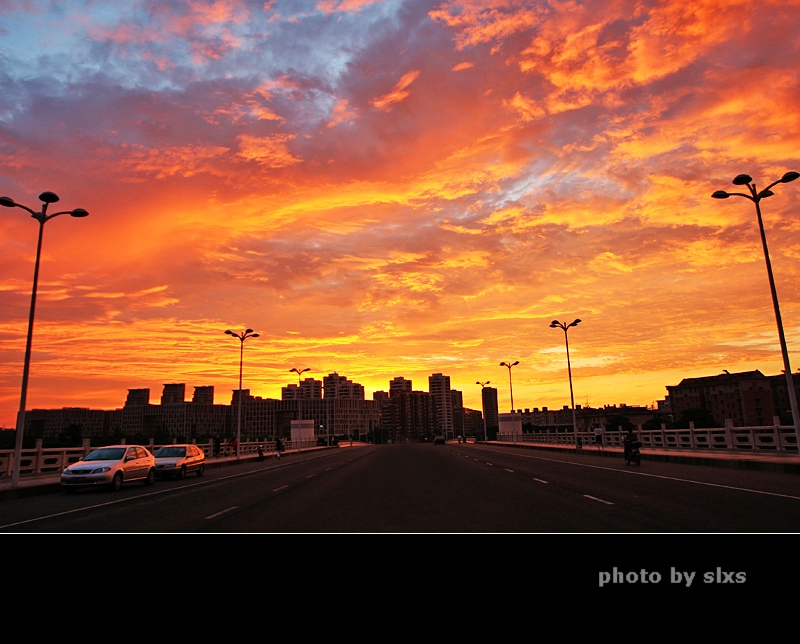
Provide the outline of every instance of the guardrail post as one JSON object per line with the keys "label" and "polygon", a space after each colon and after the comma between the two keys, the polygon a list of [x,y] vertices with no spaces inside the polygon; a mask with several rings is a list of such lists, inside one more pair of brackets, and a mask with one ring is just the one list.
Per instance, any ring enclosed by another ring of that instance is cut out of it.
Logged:
{"label": "guardrail post", "polygon": [[35,450],[36,448],[34,471],[36,474],[40,474],[42,466],[43,460],[42,450],[43,442],[42,438],[37,438],[35,442]]}

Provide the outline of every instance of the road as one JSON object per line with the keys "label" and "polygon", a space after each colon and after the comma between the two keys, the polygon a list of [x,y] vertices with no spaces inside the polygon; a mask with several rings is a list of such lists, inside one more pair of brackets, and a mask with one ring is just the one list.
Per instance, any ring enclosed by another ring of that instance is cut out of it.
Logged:
{"label": "road", "polygon": [[641,467],[626,466],[621,461],[584,454],[554,454],[496,446],[399,444],[339,449],[207,470],[205,476],[178,481],[158,481],[152,488],[134,483],[120,491],[87,490],[68,495],[59,493],[0,502],[0,533],[583,533],[795,533],[800,527],[800,479],[796,475],[645,461]]}

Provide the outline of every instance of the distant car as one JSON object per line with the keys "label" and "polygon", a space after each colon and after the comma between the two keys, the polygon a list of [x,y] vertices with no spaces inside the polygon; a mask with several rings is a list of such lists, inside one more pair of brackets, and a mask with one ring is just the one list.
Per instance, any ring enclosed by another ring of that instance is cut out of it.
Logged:
{"label": "distant car", "polygon": [[125,482],[141,481],[146,485],[152,485],[155,480],[156,465],[154,456],[145,448],[137,445],[113,445],[92,450],[77,462],[65,468],[61,476],[61,486],[67,492],[79,487],[106,486],[118,491]]}
{"label": "distant car", "polygon": [[205,453],[194,444],[175,444],[177,445],[161,446],[154,454],[155,459],[156,477],[172,477],[183,479],[188,474],[193,472],[200,476],[204,474]]}
{"label": "distant car", "polygon": [[440,444],[446,444],[446,441],[444,436],[436,436],[433,441],[433,445]]}

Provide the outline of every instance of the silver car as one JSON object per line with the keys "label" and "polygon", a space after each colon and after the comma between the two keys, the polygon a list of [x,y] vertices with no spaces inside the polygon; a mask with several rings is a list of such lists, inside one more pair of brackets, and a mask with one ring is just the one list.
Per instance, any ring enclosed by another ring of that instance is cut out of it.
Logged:
{"label": "silver car", "polygon": [[194,444],[176,444],[161,447],[155,451],[154,455],[156,463],[156,476],[161,477],[173,477],[183,479],[189,473],[195,472],[199,477],[204,474],[205,453]]}
{"label": "silver car", "polygon": [[155,458],[146,448],[135,445],[114,445],[95,449],[73,464],[64,469],[61,476],[61,485],[66,492],[79,487],[108,486],[115,490],[120,489],[125,482],[141,481],[146,485],[152,485],[155,480]]}

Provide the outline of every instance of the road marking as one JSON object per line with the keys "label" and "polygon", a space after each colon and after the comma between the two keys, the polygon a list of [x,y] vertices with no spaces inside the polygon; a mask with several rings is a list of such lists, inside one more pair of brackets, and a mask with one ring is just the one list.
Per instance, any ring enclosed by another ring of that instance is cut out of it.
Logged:
{"label": "road marking", "polygon": [[514,470],[508,468],[504,468],[505,470],[506,471],[510,473],[514,473]]}
{"label": "road marking", "polygon": [[278,492],[288,488],[290,486],[288,485],[284,485],[272,490],[272,492]]}
{"label": "road marking", "polygon": [[205,517],[206,520],[215,518],[234,510],[239,506],[233,506],[231,507],[211,515]]}
{"label": "road marking", "polygon": [[293,461],[273,465],[269,465],[265,468],[261,468],[219,477],[220,478],[200,480],[194,483],[182,484],[178,486],[157,490],[139,495],[122,498],[43,516],[35,517],[8,524],[0,525],[0,530],[21,525],[34,523],[39,521],[82,512],[108,506],[132,502],[148,497],[179,493],[190,488],[212,485],[228,480],[251,476],[268,471],[314,460],[325,458],[330,454],[326,452],[321,452],[299,461]]}
{"label": "road marking", "polygon": [[795,500],[800,501],[800,496],[786,494],[728,485],[705,482],[696,480],[670,476],[654,474],[638,471],[586,464],[525,454],[520,454],[517,452],[509,452],[503,451],[502,454],[520,456],[526,458],[587,468],[618,472],[623,474],[640,476],[667,480],[698,485],[732,490]]}
{"label": "road marking", "polygon": [[537,478],[534,477],[533,480],[539,482],[543,484],[548,484],[548,481],[547,481]]}
{"label": "road marking", "polygon": [[589,495],[584,495],[584,497],[607,505],[614,505],[614,503],[600,498]]}

